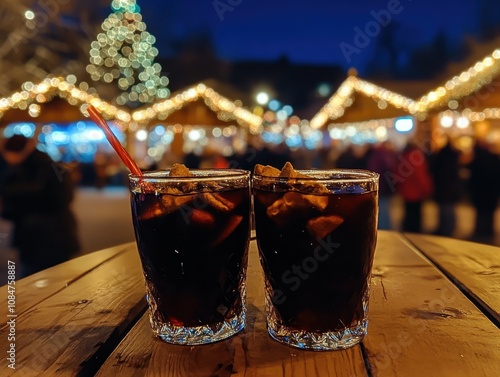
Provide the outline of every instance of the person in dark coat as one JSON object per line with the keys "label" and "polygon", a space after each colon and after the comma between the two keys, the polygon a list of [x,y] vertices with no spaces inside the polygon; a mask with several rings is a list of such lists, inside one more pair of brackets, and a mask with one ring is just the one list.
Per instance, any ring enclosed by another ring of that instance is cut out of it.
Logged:
{"label": "person in dark coat", "polygon": [[367,169],[380,174],[379,183],[379,207],[378,228],[381,229],[388,230],[393,229],[390,212],[390,208],[391,200],[395,193],[395,189],[390,180],[390,174],[394,173],[397,169],[397,155],[390,141],[386,141],[374,147],[369,155],[367,163]]}
{"label": "person in dark coat", "polygon": [[195,151],[190,151],[184,156],[183,160],[183,164],[187,167],[191,169],[199,169],[202,161],[202,159],[200,155],[195,153]]}
{"label": "person in dark coat", "polygon": [[353,145],[349,145],[340,155],[336,161],[335,166],[340,169],[366,169],[366,160],[364,151],[360,147],[355,148]]}
{"label": "person in dark coat", "polygon": [[77,234],[77,223],[70,206],[74,195],[74,185],[70,172],[60,167],[46,154],[36,149],[36,141],[20,135],[15,135],[5,140],[0,149],[2,155],[8,166],[4,170],[0,179],[0,213],[2,217],[12,222],[14,227],[12,240],[14,248],[18,250],[21,264],[20,278],[68,260],[79,251],[79,242]]}
{"label": "person in dark coat", "polygon": [[448,142],[445,146],[438,151],[431,157],[430,164],[430,168],[434,183],[434,199],[438,206],[438,227],[435,233],[439,235],[450,237],[453,236],[456,226],[456,205],[459,201],[461,197],[461,182],[459,174],[460,166],[460,153]]}
{"label": "person in dark coat", "polygon": [[475,225],[472,240],[484,243],[493,243],[495,234],[494,229],[494,216],[497,205],[499,194],[500,161],[498,156],[490,150],[488,145],[479,139],[474,146],[473,154],[473,158],[469,165],[470,173],[470,193],[471,201],[475,209],[476,213]]}

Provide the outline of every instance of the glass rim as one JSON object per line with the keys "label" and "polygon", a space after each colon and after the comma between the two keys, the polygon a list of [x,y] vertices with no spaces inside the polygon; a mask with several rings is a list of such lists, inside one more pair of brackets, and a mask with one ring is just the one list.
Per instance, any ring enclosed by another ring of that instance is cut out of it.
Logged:
{"label": "glass rim", "polygon": [[192,180],[201,181],[205,181],[225,179],[239,179],[251,176],[249,171],[241,169],[221,168],[190,169],[188,170],[195,175],[193,176],[172,176],[166,175],[172,169],[166,169],[147,171],[143,172],[143,175],[135,175],[129,172],[128,177],[130,182],[137,181],[163,182],[180,181],[188,181]]}
{"label": "glass rim", "polygon": [[300,169],[295,171],[305,175],[310,175],[307,177],[291,177],[269,176],[254,174],[254,178],[261,180],[271,180],[281,182],[295,181],[314,182],[353,183],[360,183],[373,181],[376,182],[379,178],[381,174],[365,169],[344,169],[341,168],[337,169]]}

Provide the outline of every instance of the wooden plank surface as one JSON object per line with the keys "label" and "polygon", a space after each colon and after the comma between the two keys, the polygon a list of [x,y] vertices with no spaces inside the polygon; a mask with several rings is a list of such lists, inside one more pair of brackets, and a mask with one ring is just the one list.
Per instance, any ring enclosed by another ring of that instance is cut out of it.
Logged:
{"label": "wooden plank surface", "polygon": [[496,325],[500,326],[500,248],[492,246],[442,237],[409,234],[405,234],[412,244],[434,263],[441,268],[444,273],[462,289],[466,292],[491,315]]}
{"label": "wooden plank surface", "polygon": [[[135,248],[135,242],[106,249],[73,259],[54,267],[50,268],[16,281],[14,286],[17,299],[16,301],[15,310],[18,315],[49,297],[62,290],[96,267],[128,249]],[[0,299],[0,306],[2,309],[2,314],[7,314],[7,286],[0,287],[2,293]]]}
{"label": "wooden plank surface", "polygon": [[373,376],[438,377],[464,377],[499,376],[500,367],[500,330],[486,317],[438,270],[422,258],[404,237],[392,232],[380,232],[373,271],[370,301],[370,318],[368,335],[362,343]]}
{"label": "wooden plank surface", "polygon": [[[16,370],[6,369],[6,358],[2,358],[0,370],[10,372],[2,375],[24,376],[35,375],[57,376],[62,375],[92,375],[95,365],[100,365],[128,330],[144,312],[146,307],[144,282],[137,250],[133,247],[128,247],[126,252],[121,253],[96,267],[60,291],[16,317]],[[0,330],[2,351],[8,349],[4,343],[7,339],[7,328]],[[22,295],[18,295],[18,300],[22,300]]]}
{"label": "wooden plank surface", "polygon": [[168,344],[154,337],[146,314],[130,332],[112,354],[99,371],[98,376],[153,376],[164,377],[197,376],[268,377],[291,376],[315,376],[328,377],[332,376],[359,377],[367,376],[360,346],[356,346],[347,350],[331,352],[320,352],[304,351],[282,345],[271,339],[267,333],[265,322],[263,279],[256,244],[252,240],[249,256],[247,287],[248,320],[246,330],[241,333],[223,341],[208,345],[189,347]]}
{"label": "wooden plank surface", "polygon": [[[268,336],[265,325],[263,279],[255,242],[251,242],[248,277],[248,325],[245,331],[224,341],[209,345],[192,347],[170,345],[153,337],[146,314],[130,329],[145,308],[143,277],[136,249],[132,247],[99,265],[17,317],[16,338],[16,372],[9,374],[4,357],[0,365],[1,375],[43,375],[55,376],[92,375],[100,367],[98,376],[280,376],[427,376],[468,376],[498,376],[500,361],[500,330],[453,284],[437,269],[422,256],[405,237],[396,233],[381,231],[379,235],[372,280],[369,333],[362,345],[341,351],[327,352],[303,351],[281,345]],[[0,345],[6,350],[7,328],[0,329]],[[423,240],[419,245],[424,253],[428,250]],[[445,248],[442,254],[453,251]]]}

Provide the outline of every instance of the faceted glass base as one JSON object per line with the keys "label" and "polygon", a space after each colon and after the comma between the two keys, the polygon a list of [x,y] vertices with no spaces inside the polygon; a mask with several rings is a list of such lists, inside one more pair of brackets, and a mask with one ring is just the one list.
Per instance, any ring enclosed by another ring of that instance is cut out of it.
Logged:
{"label": "faceted glass base", "polygon": [[227,338],[235,334],[244,329],[246,322],[246,312],[244,309],[241,313],[223,322],[209,325],[192,327],[177,326],[170,324],[162,323],[158,323],[150,317],[151,326],[156,336],[169,343],[183,345],[198,345],[216,342]]}
{"label": "faceted glass base", "polygon": [[[245,328],[246,324],[246,285],[245,281],[246,269],[246,261],[245,265],[238,277],[237,286],[237,292],[238,296],[230,309],[221,304],[217,309],[217,312],[211,313],[212,322],[206,325],[194,326],[184,326],[179,322],[170,321],[165,319],[166,316],[161,313],[157,300],[158,294],[154,285],[146,279],[146,298],[149,308],[150,325],[155,335],[161,339],[169,343],[183,345],[198,345],[216,342],[227,338],[239,332]],[[194,322],[191,317],[191,324]]]}
{"label": "faceted glass base", "polygon": [[321,351],[344,349],[351,347],[359,343],[367,333],[368,319],[361,320],[358,325],[353,327],[347,328],[342,331],[318,333],[315,333],[293,329],[280,325],[276,322],[268,319],[268,332],[272,338],[286,345],[302,349]]}

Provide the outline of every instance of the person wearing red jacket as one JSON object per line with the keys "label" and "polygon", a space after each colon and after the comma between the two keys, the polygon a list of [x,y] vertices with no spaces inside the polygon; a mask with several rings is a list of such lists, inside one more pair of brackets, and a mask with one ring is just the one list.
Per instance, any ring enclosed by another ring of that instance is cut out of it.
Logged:
{"label": "person wearing red jacket", "polygon": [[403,231],[418,233],[422,233],[422,208],[423,202],[433,194],[434,187],[429,168],[427,157],[423,151],[419,148],[413,142],[409,142],[398,159],[399,161],[397,165],[396,170],[393,174],[393,181],[398,193],[404,201],[404,212],[402,228]]}

